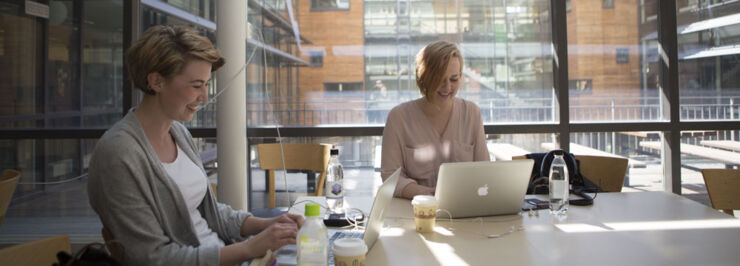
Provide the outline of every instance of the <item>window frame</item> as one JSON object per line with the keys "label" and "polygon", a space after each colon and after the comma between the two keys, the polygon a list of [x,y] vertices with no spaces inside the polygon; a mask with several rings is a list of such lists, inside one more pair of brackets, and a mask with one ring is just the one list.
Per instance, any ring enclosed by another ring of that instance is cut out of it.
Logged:
{"label": "window frame", "polygon": [[[680,139],[681,131],[698,130],[740,130],[740,124],[737,120],[725,121],[680,121],[678,81],[678,64],[676,23],[676,1],[658,1],[658,41],[662,43],[665,56],[660,68],[661,84],[661,95],[665,100],[663,107],[663,121],[622,123],[614,122],[586,122],[570,123],[569,117],[567,55],[566,27],[559,27],[566,23],[566,8],[565,1],[551,0],[553,44],[561,66],[553,68],[554,87],[559,105],[559,123],[508,124],[484,125],[485,134],[553,133],[558,135],[561,148],[569,151],[570,133],[587,132],[651,131],[663,132],[664,160],[664,185],[666,190],[681,195],[681,166]],[[30,129],[16,128],[0,128],[0,139],[93,139],[101,137],[107,128],[34,128]],[[371,126],[280,127],[281,137],[295,137],[336,136],[344,137],[361,136],[382,136],[383,125]],[[129,47],[133,40],[137,40],[140,20],[138,11],[139,7],[138,1],[124,1],[124,46]],[[128,79],[124,79],[123,102],[123,115],[127,112],[137,97],[138,92],[134,91]],[[247,127],[248,138],[261,138],[278,137],[273,127],[258,127]],[[196,138],[214,138],[218,135],[215,127],[190,127],[191,135]],[[553,66],[557,64],[553,59]]]}

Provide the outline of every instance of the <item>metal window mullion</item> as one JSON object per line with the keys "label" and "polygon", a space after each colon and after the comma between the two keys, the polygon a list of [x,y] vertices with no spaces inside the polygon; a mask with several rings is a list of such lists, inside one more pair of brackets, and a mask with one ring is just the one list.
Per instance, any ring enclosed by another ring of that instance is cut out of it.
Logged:
{"label": "metal window mullion", "polygon": [[662,113],[662,119],[669,121],[668,130],[664,131],[663,146],[662,150],[664,178],[663,182],[665,191],[670,191],[676,194],[681,194],[681,172],[680,149],[680,137],[681,131],[679,101],[678,74],[677,37],[676,5],[675,1],[657,1],[658,18],[657,16],[659,51],[661,53],[660,78],[661,96],[663,100]]}
{"label": "metal window mullion", "polygon": [[567,38],[567,15],[566,11],[565,0],[550,0],[551,19],[553,56],[553,84],[558,105],[559,117],[558,131],[559,136],[560,148],[569,152],[570,136],[569,120],[568,67]]}
{"label": "metal window mullion", "polygon": [[[141,16],[139,8],[140,4],[138,0],[134,0],[130,1],[124,1],[123,42],[123,48],[122,52],[127,50],[138,37],[139,33]],[[126,58],[123,56],[124,63],[123,66],[122,106],[121,115],[124,116],[133,105],[133,96],[134,92],[133,88],[133,84],[129,78],[128,70],[125,63]]]}

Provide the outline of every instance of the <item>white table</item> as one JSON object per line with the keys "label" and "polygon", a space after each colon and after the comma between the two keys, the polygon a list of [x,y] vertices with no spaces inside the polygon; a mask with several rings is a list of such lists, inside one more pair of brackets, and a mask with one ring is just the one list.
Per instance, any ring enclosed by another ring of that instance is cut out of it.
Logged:
{"label": "white table", "polygon": [[[561,221],[550,215],[548,210],[539,210],[539,216],[529,216],[526,212],[520,215],[486,217],[483,224],[457,220],[453,222],[438,220],[435,233],[420,234],[415,231],[411,206],[408,200],[394,199],[386,213],[385,227],[378,241],[367,255],[367,265],[611,265],[740,265],[740,220],[680,196],[662,192],[637,192],[633,193],[601,193],[595,200],[595,205],[587,207],[571,206],[567,217]],[[508,231],[511,226],[524,228],[498,238],[487,238],[482,234],[498,234]]]}

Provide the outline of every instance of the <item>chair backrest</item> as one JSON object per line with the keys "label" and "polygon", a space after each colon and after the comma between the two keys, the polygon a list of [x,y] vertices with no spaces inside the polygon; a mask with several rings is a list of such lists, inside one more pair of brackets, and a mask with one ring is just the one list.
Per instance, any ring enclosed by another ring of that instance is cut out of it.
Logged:
{"label": "chair backrest", "polygon": [[734,215],[732,210],[736,210],[740,209],[740,169],[703,169],[702,173],[710,200],[713,208],[715,209],[722,210],[727,214]]}
{"label": "chair backrest", "polygon": [[20,172],[13,170],[4,170],[0,176],[0,225],[1,227],[12,197],[12,196],[20,178]]}
{"label": "chair backrest", "polygon": [[[579,162],[579,169],[582,175],[587,178],[600,188],[603,192],[621,192],[628,168],[628,159],[623,158],[585,155],[575,155],[575,159]],[[527,159],[526,155],[512,157],[513,160],[520,159]]]}
{"label": "chair backrest", "polygon": [[[305,170],[321,172],[325,171],[329,161],[331,145],[327,144],[295,143],[283,143],[282,148],[284,152],[285,166],[286,170]],[[272,170],[283,169],[283,157],[281,156],[281,144],[273,143],[269,144],[258,144],[258,149],[260,168],[266,170]]]}
{"label": "chair backrest", "polygon": [[582,175],[591,181],[600,188],[603,192],[621,192],[628,168],[628,159],[624,158],[584,155],[576,155],[575,158],[579,163],[579,169]]}
{"label": "chair backrest", "polygon": [[0,262],[4,265],[24,266],[47,265],[51,265],[58,261],[56,254],[61,251],[71,253],[71,245],[69,235],[59,235],[5,248],[0,250]]}
{"label": "chair backrest", "polygon": [[269,171],[270,208],[275,208],[274,171],[278,169],[295,170],[305,170],[319,172],[320,176],[316,186],[316,196],[322,195],[326,175],[326,171],[330,157],[330,151],[333,145],[325,144],[295,143],[286,143],[282,144],[275,143],[271,144],[258,144],[258,155],[261,169]]}

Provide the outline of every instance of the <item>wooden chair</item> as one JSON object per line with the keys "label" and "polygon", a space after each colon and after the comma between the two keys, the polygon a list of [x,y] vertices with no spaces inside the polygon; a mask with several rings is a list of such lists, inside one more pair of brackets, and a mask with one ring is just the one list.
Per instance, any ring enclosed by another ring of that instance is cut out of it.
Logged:
{"label": "wooden chair", "polygon": [[19,181],[20,177],[20,172],[13,170],[4,170],[0,176],[0,226],[1,226],[7,211],[15,189]]}
{"label": "wooden chair", "polygon": [[[324,144],[282,143],[282,148],[285,156],[281,156],[281,144],[272,144],[257,144],[260,168],[264,170],[268,170],[268,188],[270,200],[270,208],[275,208],[275,170],[280,170],[284,168],[287,170],[298,170],[319,172],[320,176],[316,186],[316,196],[321,196],[322,194],[326,175],[326,171],[330,156],[330,151],[333,145]],[[285,161],[283,166],[283,157]]]}
{"label": "wooden chair", "polygon": [[579,161],[580,171],[583,176],[587,178],[599,187],[603,192],[621,192],[627,172],[629,159],[623,158],[585,155],[575,155],[575,159]]}
{"label": "wooden chair", "polygon": [[[628,159],[623,158],[585,155],[575,155],[575,159],[580,162],[580,171],[583,176],[587,178],[599,187],[603,192],[621,192],[628,167]],[[512,159],[526,159],[527,157],[523,155],[521,156],[513,156]]]}
{"label": "wooden chair", "polygon": [[209,183],[213,193],[214,196],[217,200],[217,185],[214,183]]}
{"label": "wooden chair", "polygon": [[703,169],[702,173],[710,200],[713,208],[716,209],[721,210],[727,214],[734,215],[733,210],[740,209],[740,170],[736,169]]}
{"label": "wooden chair", "polygon": [[56,255],[59,251],[64,251],[71,254],[71,245],[69,235],[59,235],[5,248],[0,250],[0,261],[2,265],[26,266],[45,265],[51,265],[56,262],[58,262]]}

